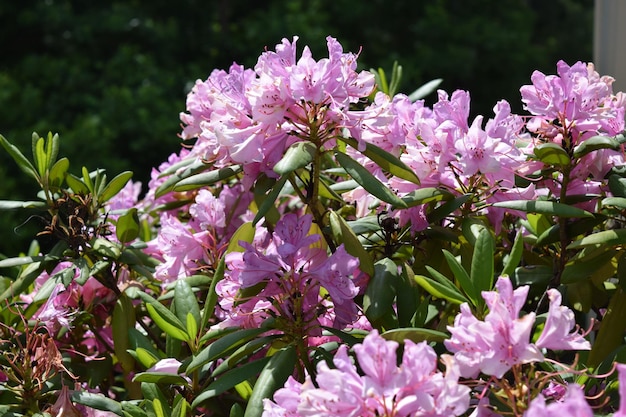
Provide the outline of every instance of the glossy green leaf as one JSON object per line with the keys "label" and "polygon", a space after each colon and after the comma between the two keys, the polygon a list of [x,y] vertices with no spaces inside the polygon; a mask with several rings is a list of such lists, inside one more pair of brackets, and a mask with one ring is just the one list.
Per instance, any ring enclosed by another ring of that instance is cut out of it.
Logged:
{"label": "glossy green leaf", "polygon": [[398,281],[397,279],[396,298],[396,308],[398,320],[398,325],[401,327],[408,327],[413,325],[413,321],[420,302],[420,289],[415,281],[414,274],[411,265],[405,264],[401,265],[401,270]]}
{"label": "glossy green leaf", "polygon": [[483,229],[479,234],[475,244],[471,265],[470,277],[477,294],[483,291],[488,291],[493,288],[494,276],[494,263],[495,241],[489,229]]}
{"label": "glossy green leaf", "polygon": [[375,263],[374,268],[374,273],[370,278],[363,299],[363,307],[365,314],[368,319],[375,327],[379,328],[390,324],[396,320],[393,305],[399,278],[398,266],[390,258],[383,258]]}
{"label": "glossy green leaf", "polygon": [[[570,240],[582,234],[589,234],[597,226],[606,221],[606,216],[599,214],[595,214],[594,218],[585,218],[578,220],[567,222],[565,235],[568,240]],[[559,242],[561,238],[560,228],[561,228],[560,224],[555,224],[546,230],[537,238],[536,245],[539,246],[547,245],[553,243]]]}
{"label": "glossy green leaf", "polygon": [[566,151],[559,145],[553,142],[549,142],[538,145],[534,149],[534,153],[536,158],[547,165],[565,167],[570,165],[571,161],[570,157]]}
{"label": "glossy green leaf", "polygon": [[605,230],[586,236],[581,239],[575,241],[568,245],[566,249],[576,249],[588,246],[601,245],[611,246],[622,245],[626,243],[626,229],[619,229],[615,230]]}
{"label": "glossy green leaf", "polygon": [[602,200],[602,206],[613,206],[618,208],[624,210],[626,209],[626,197],[607,197]]}
{"label": "glossy green leaf", "polygon": [[197,369],[210,362],[223,357],[231,353],[247,341],[269,330],[264,327],[259,328],[238,330],[227,334],[219,338],[210,344],[193,357],[192,361],[187,365],[186,372],[189,374]]}
{"label": "glossy green leaf", "polygon": [[359,259],[359,267],[362,271],[371,276],[374,272],[374,267],[372,258],[368,252],[366,251],[356,235],[345,220],[338,214],[334,211],[329,211],[329,217],[331,232],[336,243],[341,244],[343,243],[347,252]]}
{"label": "glossy green leaf", "polygon": [[61,259],[58,256],[44,255],[42,256],[24,256],[8,258],[0,260],[0,268],[5,268],[25,265],[37,262],[50,261],[56,261]]}
{"label": "glossy green leaf", "polygon": [[33,133],[33,150],[34,148],[33,158],[40,177],[42,178],[45,177],[48,166],[47,164],[48,160],[46,153],[45,139]]}
{"label": "glossy green leaf", "polygon": [[179,393],[175,396],[171,417],[188,417],[191,413],[191,407],[188,401]]}
{"label": "glossy green leaf", "polygon": [[233,166],[225,167],[220,169],[199,173],[182,179],[175,184],[173,188],[174,191],[187,191],[209,186],[221,181],[228,179],[240,173],[244,168],[240,165],[231,165]]}
{"label": "glossy green leaf", "polygon": [[603,149],[611,149],[616,150],[620,147],[620,142],[616,138],[607,136],[594,136],[587,139],[582,142],[575,147],[573,153],[574,157],[580,158],[596,150]]}
{"label": "glossy green leaf", "polygon": [[551,266],[543,265],[528,265],[521,267],[517,267],[512,276],[514,282],[517,286],[526,285],[530,285],[532,288],[536,286],[545,290],[546,287],[554,277],[554,271]]}
{"label": "glossy green leaf", "polygon": [[447,191],[442,189],[431,187],[421,188],[401,197],[408,207],[412,207],[423,204],[429,203],[434,201],[449,200],[453,198],[453,195]]}
{"label": "glossy green leaf", "polygon": [[142,372],[136,374],[133,379],[134,382],[144,382],[161,384],[174,385],[178,385],[183,386],[187,384],[187,382],[184,377],[175,374],[163,372]]}
{"label": "glossy green leaf", "polygon": [[155,365],[160,359],[150,351],[146,349],[141,347],[137,347],[134,351],[135,355],[135,359],[144,367],[147,369]]}
{"label": "glossy green leaf", "polygon": [[121,250],[117,243],[108,240],[104,238],[95,238],[91,243],[93,251],[103,256],[115,259],[119,258],[121,254]]}
{"label": "glossy green leaf", "polygon": [[430,81],[424,84],[411,93],[408,97],[411,102],[424,98],[428,95],[435,91],[439,85],[443,82],[443,78],[438,78]]}
{"label": "glossy green leaf", "polygon": [[449,338],[447,334],[439,331],[425,328],[398,328],[383,332],[381,335],[385,340],[392,340],[402,344],[406,340],[410,340],[416,343],[419,343],[424,341],[431,342],[436,342],[440,343]]}
{"label": "glossy green leaf", "polygon": [[306,166],[313,161],[314,158],[317,151],[316,147],[312,142],[304,141],[300,141],[294,143],[287,148],[284,155],[281,160],[277,162],[273,169],[277,173],[281,176],[290,173]]}
{"label": "glossy green leaf", "polygon": [[204,389],[200,394],[196,395],[192,403],[192,408],[200,406],[203,402],[220,394],[232,388],[242,382],[257,376],[267,365],[271,358],[270,357],[266,357],[260,359],[248,362],[236,368],[230,370],[226,372]]}
{"label": "glossy green leaf", "polygon": [[504,260],[504,266],[501,275],[513,276],[517,267],[522,259],[523,251],[524,250],[523,233],[520,231],[518,231],[515,237],[513,244],[509,253]]}
{"label": "glossy green leaf", "polygon": [[37,209],[42,210],[47,208],[49,206],[45,202],[41,201],[22,201],[4,200],[0,200],[0,210],[10,210],[33,209]]}
{"label": "glossy green leaf", "polygon": [[160,176],[170,175],[156,190],[154,195],[158,198],[172,191],[175,186],[181,181],[187,178],[212,168],[212,166],[203,162],[201,159],[184,160],[165,170]]}
{"label": "glossy green leaf", "polygon": [[[363,145],[365,149],[361,151],[363,154],[375,163],[382,169],[387,172],[396,177],[404,179],[415,184],[419,185],[420,181],[416,174],[403,162],[399,158],[379,147],[370,143],[364,143]],[[356,149],[360,148],[358,141],[350,137],[341,137],[339,139],[347,143],[351,146]]]}
{"label": "glossy green leaf", "polygon": [[40,181],[39,175],[36,169],[33,165],[22,153],[18,148],[10,143],[4,136],[0,135],[0,143],[13,159],[17,164],[20,169],[28,175],[34,178],[35,180]]}
{"label": "glossy green leaf", "polygon": [[465,194],[461,196],[442,204],[427,214],[428,222],[432,224],[436,224],[440,222],[466,203],[469,199],[473,197],[473,194]]}
{"label": "glossy green leaf", "polygon": [[162,311],[157,311],[154,304],[146,304],[146,309],[156,325],[168,335],[178,340],[185,341],[189,341],[191,337],[187,334],[186,327],[175,316],[161,315]]}
{"label": "glossy green leaf", "polygon": [[261,417],[263,410],[263,399],[272,398],[275,391],[282,387],[288,378],[293,373],[297,360],[297,356],[295,346],[290,345],[273,354],[270,359],[261,372],[255,384],[251,395],[248,401],[244,417]]}
{"label": "glossy green leaf", "polygon": [[218,365],[215,368],[211,374],[213,378],[233,368],[243,360],[250,359],[249,357],[260,349],[271,344],[275,340],[282,336],[278,334],[266,336],[252,339],[242,345],[238,348]]}
{"label": "glossy green leaf", "polygon": [[61,187],[66,176],[70,164],[68,158],[64,157],[56,161],[50,169],[48,176],[48,185],[55,187]]}
{"label": "glossy green leaf", "polygon": [[608,181],[609,188],[614,197],[626,197],[626,179],[621,176],[616,174],[611,174]]}
{"label": "glossy green leaf", "polygon": [[71,394],[71,398],[73,402],[93,408],[98,410],[111,412],[119,416],[123,416],[122,405],[116,401],[101,394],[84,391],[73,391]]}
{"label": "glossy green leaf", "polygon": [[219,262],[215,272],[209,289],[206,296],[204,306],[202,312],[200,326],[201,329],[205,329],[207,327],[208,323],[215,311],[215,307],[218,300],[218,296],[216,292],[216,287],[219,281],[224,278],[225,262],[225,258],[223,255]]}
{"label": "glossy green leaf", "polygon": [[578,281],[595,277],[602,277],[605,279],[612,277],[617,270],[617,260],[613,259],[618,252],[615,250],[608,250],[596,256],[577,258],[567,263],[561,275],[561,283],[566,284],[570,284]]}
{"label": "glossy green leaf", "polygon": [[139,235],[140,229],[139,218],[137,212],[137,208],[133,207],[124,214],[119,217],[116,224],[116,231],[115,229],[116,236],[121,243],[128,243],[136,239]]}
{"label": "glossy green leaf", "polygon": [[355,181],[356,181],[367,191],[380,200],[388,203],[395,207],[403,208],[407,207],[406,203],[402,200],[359,163],[346,154],[338,151],[334,153],[337,161]]}
{"label": "glossy green leaf", "polygon": [[84,183],[82,179],[70,173],[65,178],[68,185],[74,193],[84,195],[86,195],[90,193],[88,186]]}
{"label": "glossy green leaf", "polygon": [[264,217],[269,213],[271,209],[275,209],[275,205],[278,198],[279,197],[288,178],[288,176],[281,176],[272,187],[269,193],[263,196],[261,203],[258,207],[258,210],[256,215],[252,222],[253,225],[255,225]]}
{"label": "glossy green leaf", "polygon": [[[178,279],[175,284],[173,304],[174,304],[174,311],[181,323],[185,323],[185,327],[188,331],[190,325],[195,326],[196,332],[188,333],[190,337],[194,338],[197,334],[197,329],[201,321],[200,310],[196,295],[190,285],[184,280]],[[194,323],[193,325],[189,323],[190,319],[190,315]]]}
{"label": "glossy green leaf", "polygon": [[428,292],[432,295],[438,298],[445,299],[455,304],[461,304],[468,301],[457,289],[453,289],[436,281],[431,278],[422,275],[416,274],[415,279],[418,283],[421,286]]}
{"label": "glossy green leaf", "polygon": [[116,176],[109,182],[106,185],[98,197],[98,202],[102,204],[108,201],[122,190],[133,176],[133,172],[129,171],[124,171]]}
{"label": "glossy green leaf", "polygon": [[[85,166],[83,166],[82,169],[82,180],[83,182],[87,187],[90,193],[93,193],[95,190],[94,183],[93,183],[91,174]],[[97,176],[97,171],[96,174]]]}
{"label": "glossy green leaf", "polygon": [[572,217],[576,218],[591,217],[594,215],[589,212],[576,207],[550,201],[520,200],[511,200],[509,201],[498,202],[493,204],[494,207],[505,208],[526,212],[547,214],[562,217]]}
{"label": "glossy green leaf", "polygon": [[[151,296],[142,291],[138,291],[137,293],[142,300],[146,303],[146,308],[157,325],[168,334],[180,340],[186,341],[189,339],[186,333],[186,327],[178,318],[178,317],[162,304]],[[161,327],[162,324],[166,328]],[[178,337],[174,336],[175,333]]]}
{"label": "glossy green leaf", "polygon": [[465,269],[452,253],[444,249],[443,253],[447,263],[456,279],[463,290],[475,306],[479,304],[480,300],[480,293],[473,283],[469,275]]}
{"label": "glossy green leaf", "polygon": [[134,369],[134,358],[127,352],[131,347],[129,339],[129,329],[134,328],[136,324],[135,312],[133,304],[129,297],[124,292],[119,297],[114,308],[111,320],[112,334],[115,341],[114,346],[114,352],[125,374],[130,374]]}
{"label": "glossy green leaf", "polygon": [[11,283],[10,287],[3,292],[0,296],[0,303],[4,303],[8,299],[19,294],[26,293],[28,288],[42,272],[45,267],[45,262],[37,262],[29,263],[20,273],[17,279]]}

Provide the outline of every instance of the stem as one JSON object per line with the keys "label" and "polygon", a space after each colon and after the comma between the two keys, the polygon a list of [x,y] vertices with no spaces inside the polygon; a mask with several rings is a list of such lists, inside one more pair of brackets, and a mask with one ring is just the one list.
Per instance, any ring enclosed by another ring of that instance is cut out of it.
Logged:
{"label": "stem", "polygon": [[[566,248],[570,242],[566,229],[567,225],[567,219],[564,217],[559,217],[559,226],[560,250],[557,259],[558,265],[552,281],[550,287],[555,288],[559,286],[561,277],[569,258],[567,252]],[[561,203],[566,200],[567,192],[567,188],[569,184],[570,178],[571,167],[568,166],[563,169],[563,176],[560,193],[559,200]]]}

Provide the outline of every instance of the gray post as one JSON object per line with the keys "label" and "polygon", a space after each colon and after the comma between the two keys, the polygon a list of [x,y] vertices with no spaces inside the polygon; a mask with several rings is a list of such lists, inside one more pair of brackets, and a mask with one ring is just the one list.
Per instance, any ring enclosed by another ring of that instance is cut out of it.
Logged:
{"label": "gray post", "polygon": [[594,33],[594,63],[598,72],[602,75],[609,75],[617,79],[613,85],[613,92],[626,91],[626,0],[595,0]]}

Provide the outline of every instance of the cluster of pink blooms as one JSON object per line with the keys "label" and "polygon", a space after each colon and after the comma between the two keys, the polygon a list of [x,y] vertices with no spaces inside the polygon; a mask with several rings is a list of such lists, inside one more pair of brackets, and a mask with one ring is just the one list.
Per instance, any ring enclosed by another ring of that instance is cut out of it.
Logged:
{"label": "cluster of pink blooms", "polygon": [[312,216],[291,214],[284,215],[271,233],[262,227],[257,229],[253,243],[239,242],[246,249],[242,252],[231,252],[226,255],[226,275],[217,285],[216,291],[220,297],[218,314],[223,320],[217,326],[238,326],[246,328],[259,327],[263,321],[272,316],[287,322],[282,324],[282,329],[292,329],[298,337],[321,336],[321,326],[332,326],[342,329],[359,320],[359,312],[354,297],[360,292],[354,278],[359,275],[358,260],[347,253],[342,245],[329,256],[320,234],[311,234]]}
{"label": "cluster of pink blooms", "polygon": [[285,39],[277,46],[275,51],[267,51],[260,56],[254,70],[234,64],[228,72],[215,70],[205,82],[198,81],[189,95],[187,101],[187,113],[181,114],[181,119],[186,126],[182,138],[198,138],[191,153],[220,167],[232,164],[243,164],[247,179],[254,180],[261,172],[275,177],[272,168],[282,157],[286,148],[301,138],[308,140],[314,136],[327,143],[326,148],[330,149],[334,144],[334,138],[349,121],[350,104],[368,96],[374,88],[374,75],[368,72],[356,73],[356,55],[344,52],[337,39],[327,37],[329,57],[317,61],[313,59],[309,48],[305,47],[301,57],[296,59],[296,36],[291,43]]}
{"label": "cluster of pink blooms", "polygon": [[483,321],[478,320],[471,311],[467,303],[462,304],[453,326],[447,327],[452,336],[444,342],[447,349],[454,354],[461,376],[468,378],[476,378],[480,372],[500,378],[514,365],[536,362],[541,362],[545,359],[540,349],[563,350],[587,350],[591,348],[590,343],[577,331],[571,332],[575,327],[574,313],[568,308],[561,305],[561,294],[555,289],[548,289],[549,309],[542,333],[535,343],[530,342],[532,329],[535,323],[535,313],[529,313],[520,317],[520,313],[526,301],[529,286],[521,286],[514,290],[509,277],[500,277],[496,284],[497,291],[486,291],[482,295],[490,311]]}
{"label": "cluster of pink blooms", "polygon": [[[447,370],[444,374],[437,370],[437,355],[426,342],[417,344],[405,339],[401,365],[397,365],[396,351],[399,343],[384,339],[374,330],[359,344],[353,346],[361,373],[351,361],[345,345],[340,347],[334,358],[334,369],[323,362],[319,363],[314,383],[310,376],[303,384],[291,379],[274,396],[274,401],[266,400],[264,417],[329,416],[434,416],[441,417],[461,415],[470,408],[470,388],[459,382],[460,378],[477,378],[480,373],[500,379],[515,365],[545,361],[541,349],[564,350],[589,350],[590,345],[577,330],[572,332],[574,325],[573,312],[560,304],[561,298],[557,290],[549,290],[550,305],[543,331],[536,342],[529,341],[535,320],[534,312],[519,316],[529,288],[525,286],[513,290],[509,277],[500,277],[496,285],[497,291],[487,291],[482,294],[490,311],[482,322],[471,313],[468,304],[463,304],[453,326],[447,327],[452,336],[443,343],[453,355],[440,356]],[[581,409],[585,414],[572,413],[567,415],[593,415],[580,387],[574,384],[567,388],[560,401],[546,405],[545,399],[541,394],[532,400],[524,416],[552,416],[557,411]],[[478,416],[499,416],[488,406],[488,397],[483,397],[474,412]]]}

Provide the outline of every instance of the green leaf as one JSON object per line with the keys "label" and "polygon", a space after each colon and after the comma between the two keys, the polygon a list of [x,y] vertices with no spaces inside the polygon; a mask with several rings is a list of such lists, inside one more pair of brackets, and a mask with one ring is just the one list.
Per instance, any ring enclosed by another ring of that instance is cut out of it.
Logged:
{"label": "green leaf", "polygon": [[136,360],[144,367],[147,369],[155,365],[160,359],[157,357],[150,351],[141,347],[137,347],[134,351]]}
{"label": "green leaf", "polygon": [[539,160],[545,164],[548,165],[563,167],[569,166],[572,163],[568,154],[559,144],[551,142],[541,144],[534,148],[534,153],[538,160]]}
{"label": "green leaf", "polygon": [[133,377],[133,382],[143,382],[184,386],[188,384],[184,377],[175,374],[163,372],[141,372],[143,373],[138,373]]}
{"label": "green leaf", "polygon": [[112,179],[104,188],[98,197],[98,203],[102,204],[108,201],[122,190],[133,176],[133,172],[129,171],[124,171]]}
{"label": "green leaf", "polygon": [[383,258],[375,263],[374,268],[374,272],[369,281],[363,299],[363,309],[366,316],[373,326],[379,328],[390,325],[396,320],[393,305],[396,294],[396,289],[399,279],[398,267],[395,262],[388,258]]}
{"label": "green leaf", "polygon": [[201,159],[191,158],[193,159],[184,160],[170,167],[163,172],[159,177],[170,176],[155,190],[155,195],[157,198],[162,196],[173,190],[174,186],[179,182],[191,176],[207,170],[211,169],[212,165],[205,163]]}
{"label": "green leaf", "polygon": [[33,262],[21,271],[18,277],[0,296],[0,303],[4,303],[8,299],[12,297],[26,292],[27,288],[32,284],[45,268],[45,262]]}
{"label": "green leaf", "polygon": [[[606,221],[606,216],[599,214],[595,214],[593,218],[585,218],[578,220],[569,222],[566,226],[566,236],[568,240],[571,240],[577,236],[591,232],[596,226]],[[558,223],[553,225],[542,233],[537,239],[536,244],[538,246],[548,245],[549,244],[559,242],[561,238],[561,227]]]}
{"label": "green leaf", "polygon": [[133,207],[124,214],[119,217],[116,224],[116,228],[115,232],[118,239],[121,243],[128,243],[136,239],[139,235],[140,229],[139,218],[137,212],[137,208]]}
{"label": "green leaf", "polygon": [[74,391],[71,395],[72,401],[98,410],[111,412],[119,416],[123,416],[122,408],[121,404],[116,401],[101,394],[92,393],[85,391]]}
{"label": "green leaf", "polygon": [[443,82],[444,79],[438,78],[430,81],[424,84],[411,93],[408,97],[411,102],[421,99],[425,97],[436,90],[439,85]]}
{"label": "green leaf", "polygon": [[494,274],[494,263],[495,241],[489,229],[483,229],[479,234],[475,244],[471,265],[470,277],[475,289],[478,294],[482,291],[488,291],[493,288]]}
{"label": "green leaf", "polygon": [[621,176],[616,174],[613,174],[609,176],[608,182],[609,188],[614,197],[626,197],[626,179]]}
{"label": "green leaf", "polygon": [[267,365],[271,358],[269,356],[264,358],[248,362],[241,366],[230,370],[223,374],[206,388],[200,394],[196,395],[192,403],[192,408],[195,408],[199,406],[205,401],[218,395],[232,388],[238,384],[251,378],[259,374]]}
{"label": "green leaf", "polygon": [[[94,184],[92,180],[91,175],[85,166],[83,166],[82,169],[82,178],[83,182],[86,186],[89,191],[89,193],[94,193],[95,189]],[[96,171],[96,175],[97,177],[97,173]]]}
{"label": "green leaf", "polygon": [[190,319],[194,322],[193,327],[195,324],[196,332],[188,333],[190,337],[195,338],[197,333],[197,329],[201,321],[200,310],[196,295],[189,284],[185,280],[179,279],[176,282],[174,292],[174,311],[181,323],[185,323],[186,329],[189,330],[190,324]]}
{"label": "green leaf", "polygon": [[431,187],[427,187],[416,190],[401,197],[408,207],[411,207],[436,201],[446,200],[450,200],[453,196],[450,192],[442,189]]}
{"label": "green leaf", "polygon": [[84,195],[86,195],[90,193],[88,186],[84,183],[82,179],[70,173],[66,177],[65,179],[68,185],[74,193]]}
{"label": "green leaf", "polygon": [[185,371],[189,374],[199,368],[208,363],[224,356],[230,353],[249,340],[269,330],[263,326],[260,328],[238,330],[227,334],[221,337],[213,342],[194,356],[192,360],[188,365]]}
{"label": "green leaf", "polygon": [[38,209],[40,210],[45,209],[49,206],[45,202],[41,201],[22,201],[4,200],[0,200],[0,210],[11,210],[34,209]]}
{"label": "green leaf", "polygon": [[492,207],[506,208],[525,212],[540,213],[563,217],[572,217],[576,218],[589,217],[593,217],[593,214],[582,209],[564,204],[548,201],[522,200],[509,200],[511,201],[506,201],[494,203]]}
{"label": "green leaf", "polygon": [[129,297],[123,292],[118,299],[114,308],[111,320],[112,334],[115,341],[114,346],[114,352],[125,374],[131,373],[134,369],[134,358],[127,352],[131,347],[129,339],[129,329],[134,328],[136,324],[135,312],[133,304]]}
{"label": "green leaf", "polygon": [[47,164],[48,160],[46,153],[45,146],[45,139],[39,137],[35,134],[33,134],[34,148],[35,151],[33,155],[34,161],[40,177],[43,178],[45,177],[48,166]]}
{"label": "green leaf", "polygon": [[279,333],[250,340],[238,348],[217,366],[216,366],[211,375],[214,378],[234,367],[241,361],[245,359],[249,359],[249,356],[253,354],[263,347],[268,346],[275,340],[281,336]]}
{"label": "green leaf", "polygon": [[594,136],[585,140],[574,148],[573,157],[580,158],[596,150],[603,149],[611,149],[616,150],[620,147],[620,142],[616,138],[607,136]]}
{"label": "green leaf", "polygon": [[103,256],[115,259],[119,258],[121,254],[121,250],[117,243],[108,240],[104,238],[96,238],[91,243],[93,251]]}
{"label": "green leaf", "polygon": [[576,249],[584,247],[597,245],[616,246],[626,243],[626,229],[618,229],[616,230],[606,230],[586,236],[579,240],[573,242],[567,246],[567,249]]}
{"label": "green leaf", "polygon": [[613,258],[618,252],[615,250],[602,251],[599,255],[584,256],[576,258],[567,263],[561,275],[561,284],[570,284],[581,280],[602,277],[607,279],[613,276],[617,270],[617,260]]}
{"label": "green leaf", "polygon": [[240,165],[233,165],[231,166],[206,172],[199,173],[182,179],[175,184],[173,188],[174,191],[187,191],[209,186],[232,177],[240,173],[244,168]]}
{"label": "green leaf", "polygon": [[48,174],[48,184],[53,187],[61,187],[66,177],[68,169],[70,164],[68,158],[64,157],[55,162],[51,168]]}
{"label": "green leaf", "polygon": [[516,268],[513,276],[513,280],[516,286],[526,285],[530,285],[531,289],[535,287],[541,288],[543,292],[554,276],[554,272],[552,266],[542,265],[528,265],[526,266]]}
{"label": "green leaf", "polygon": [[623,210],[626,209],[626,197],[606,197],[608,198],[604,198],[601,202],[602,206],[613,206]]}
{"label": "green leaf", "polygon": [[297,362],[297,358],[295,346],[289,345],[275,353],[264,367],[255,384],[251,395],[248,401],[244,417],[261,417],[263,410],[263,399],[272,398],[275,391],[283,386],[287,379],[292,374]]}
{"label": "green leaf", "polygon": [[32,177],[40,183],[41,179],[37,171],[31,162],[22,154],[20,150],[9,142],[4,136],[0,135],[0,143],[5,149],[17,164],[20,169],[28,175]]}
{"label": "green leaf", "polygon": [[56,256],[45,255],[43,256],[23,256],[4,259],[0,261],[0,268],[6,268],[24,265],[33,263],[37,262],[48,261],[56,261],[61,259]]}
{"label": "green leaf", "polygon": [[458,260],[454,256],[452,253],[444,249],[443,253],[447,263],[456,279],[463,290],[468,296],[474,306],[479,305],[480,299],[480,293],[471,280],[470,276]]}
{"label": "green leaf", "polygon": [[473,194],[465,194],[461,196],[442,204],[427,214],[427,218],[429,223],[433,224],[437,224],[463,205],[471,198],[473,197]]}
{"label": "green leaf", "polygon": [[282,176],[290,173],[306,166],[313,161],[314,158],[317,151],[316,147],[313,143],[306,141],[299,141],[301,142],[296,142],[289,146],[281,160],[277,162],[273,169],[277,173]]}
{"label": "green leaf", "polygon": [[359,163],[346,154],[338,151],[335,152],[335,157],[337,161],[355,181],[356,181],[367,191],[380,200],[388,203],[396,207],[405,208],[407,207],[406,203],[402,200]]}
{"label": "green leaf", "polygon": [[392,340],[402,344],[407,339],[416,343],[423,342],[423,341],[440,343],[449,338],[447,334],[439,331],[423,328],[397,328],[385,332],[380,335],[387,340]]}
{"label": "green leaf", "polygon": [[271,208],[275,208],[275,204],[289,176],[282,176],[273,186],[268,194],[264,196],[264,197],[252,222],[253,225],[255,225],[268,213]]}
{"label": "green leaf", "polygon": [[331,232],[335,241],[339,244],[343,243],[346,250],[349,254],[358,258],[359,260],[359,267],[362,271],[371,276],[374,272],[374,267],[372,258],[364,248],[356,235],[345,220],[338,214],[334,211],[330,210],[329,215]]}
{"label": "green leaf", "polygon": [[501,275],[513,276],[515,269],[519,264],[522,258],[523,250],[524,250],[523,235],[521,231],[517,232],[513,245],[509,254],[504,261],[504,267]]}
{"label": "green leaf", "polygon": [[[416,274],[415,279],[419,285],[432,295],[436,297],[448,300],[450,302],[457,304],[461,304],[468,301],[464,295],[455,287],[451,283],[445,284],[439,281],[422,275]],[[433,270],[429,269],[429,272],[434,275]],[[443,278],[447,280],[444,276]]]}
{"label": "green leaf", "polygon": [[[375,163],[382,169],[387,172],[396,177],[404,179],[415,184],[419,185],[420,181],[416,174],[403,162],[399,158],[379,147],[371,143],[359,144],[359,142],[353,138],[349,137],[340,137],[339,139],[356,149]],[[359,149],[362,145],[366,148],[363,150]]]}
{"label": "green leaf", "polygon": [[[173,316],[161,315],[162,311],[158,311],[154,304],[146,304],[146,308],[149,314],[159,328],[165,332],[168,335],[176,339],[183,341],[189,341],[191,337],[187,334],[186,327],[170,312]],[[158,301],[154,302],[161,305]],[[166,309],[166,311],[170,311]]]}

